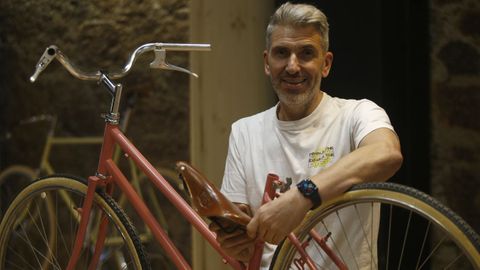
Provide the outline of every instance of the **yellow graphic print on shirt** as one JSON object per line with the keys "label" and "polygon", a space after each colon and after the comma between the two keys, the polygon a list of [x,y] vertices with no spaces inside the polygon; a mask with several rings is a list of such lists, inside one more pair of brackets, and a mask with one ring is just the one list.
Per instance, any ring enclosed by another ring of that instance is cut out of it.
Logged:
{"label": "yellow graphic print on shirt", "polygon": [[321,147],[315,151],[310,153],[309,154],[308,167],[311,168],[323,168],[327,166],[333,159],[334,155],[334,150],[333,146],[329,146],[327,147]]}

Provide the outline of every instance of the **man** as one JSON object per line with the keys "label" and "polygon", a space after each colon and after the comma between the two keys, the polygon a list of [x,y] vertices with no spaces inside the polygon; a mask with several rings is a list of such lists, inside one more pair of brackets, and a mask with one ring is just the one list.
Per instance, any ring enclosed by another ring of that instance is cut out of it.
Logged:
{"label": "man", "polygon": [[[278,104],[267,111],[239,120],[232,125],[222,191],[231,200],[239,204],[244,211],[254,215],[245,232],[239,230],[232,233],[225,233],[212,223],[211,229],[217,233],[217,239],[225,250],[235,258],[246,262],[252,255],[254,241],[260,239],[272,244],[277,244],[300,223],[309,210],[344,192],[354,184],[369,181],[386,181],[398,170],[402,162],[399,141],[384,110],[369,100],[349,100],[332,97],[321,90],[321,80],[329,75],[334,55],[328,51],[328,25],[325,14],[311,5],[287,3],[278,8],[270,20],[266,34],[266,49],[264,53],[264,66],[279,100]],[[267,173],[276,173],[281,179],[292,178],[295,185],[278,198],[262,206],[261,201]],[[261,267],[268,267],[274,246],[266,245]]]}

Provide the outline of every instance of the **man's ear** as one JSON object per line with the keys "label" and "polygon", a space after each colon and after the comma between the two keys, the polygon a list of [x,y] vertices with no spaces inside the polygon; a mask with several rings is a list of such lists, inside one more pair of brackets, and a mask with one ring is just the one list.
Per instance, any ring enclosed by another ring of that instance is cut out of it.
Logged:
{"label": "man's ear", "polygon": [[331,52],[326,52],[324,59],[324,66],[322,70],[322,77],[327,77],[329,73],[332,66],[333,60],[333,53]]}
{"label": "man's ear", "polygon": [[263,53],[264,61],[264,71],[267,76],[270,76],[270,69],[268,59],[268,51],[266,50],[265,49]]}

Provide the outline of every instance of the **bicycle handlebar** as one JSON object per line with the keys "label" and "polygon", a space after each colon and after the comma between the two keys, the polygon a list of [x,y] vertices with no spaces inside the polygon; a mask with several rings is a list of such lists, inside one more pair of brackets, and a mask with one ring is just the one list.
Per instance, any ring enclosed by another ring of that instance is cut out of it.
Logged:
{"label": "bicycle handlebar", "polygon": [[[210,44],[197,44],[175,43],[148,43],[138,47],[130,56],[125,66],[120,71],[109,73],[108,76],[112,79],[116,79],[124,77],[128,73],[139,56],[144,53],[150,51],[154,51],[155,55],[155,59],[150,63],[150,67],[185,72],[198,78],[198,75],[186,69],[169,64],[166,60],[166,51],[209,51],[211,48]],[[37,64],[34,74],[30,77],[30,81],[33,83],[50,62],[55,58],[75,77],[82,80],[100,80],[102,72],[98,71],[92,72],[86,72],[74,66],[68,58],[61,52],[57,46],[53,45],[47,47]]]}

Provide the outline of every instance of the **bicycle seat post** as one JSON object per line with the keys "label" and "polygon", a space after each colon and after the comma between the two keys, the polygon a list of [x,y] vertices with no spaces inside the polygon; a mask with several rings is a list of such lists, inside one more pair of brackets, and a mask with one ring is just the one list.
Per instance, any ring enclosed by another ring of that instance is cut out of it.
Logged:
{"label": "bicycle seat post", "polygon": [[120,116],[119,112],[120,102],[122,91],[123,86],[120,83],[116,84],[105,74],[103,72],[100,77],[100,79],[99,83],[101,83],[105,86],[112,97],[112,99],[109,113],[106,116],[106,121],[112,124],[113,124],[117,125],[119,122]]}

